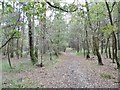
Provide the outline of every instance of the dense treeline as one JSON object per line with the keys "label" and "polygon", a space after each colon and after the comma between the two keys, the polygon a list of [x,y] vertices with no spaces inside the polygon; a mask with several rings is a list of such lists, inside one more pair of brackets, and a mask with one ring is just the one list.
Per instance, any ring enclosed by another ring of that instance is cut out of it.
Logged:
{"label": "dense treeline", "polygon": [[107,2],[106,0],[103,2],[91,2],[85,1],[84,3],[78,2],[78,1],[71,4],[63,3],[59,0],[58,2],[46,1],[46,0],[43,2],[16,2],[12,1],[4,2],[0,2],[1,10],[0,8],[1,14],[1,21],[0,19],[1,28],[0,32],[1,36],[0,38],[2,42],[1,41],[1,46],[0,48],[2,52],[2,54],[8,57],[9,64],[12,69],[11,57],[12,58],[17,57],[17,59],[24,57],[29,55],[32,63],[34,66],[34,64],[42,67],[43,65],[43,58],[45,54],[49,55],[49,59],[52,60],[52,56],[54,55],[58,57],[60,57],[59,56],[61,52],[65,52],[66,48],[69,47],[75,49],[78,53],[80,52],[84,53],[85,58],[90,59],[92,54],[97,56],[98,58],[98,64],[100,65],[105,65],[102,61],[103,57],[102,59],[103,54],[106,58],[111,58],[112,62],[117,64],[117,68],[120,68],[120,31],[119,26],[120,22],[119,21],[120,13],[119,2]]}

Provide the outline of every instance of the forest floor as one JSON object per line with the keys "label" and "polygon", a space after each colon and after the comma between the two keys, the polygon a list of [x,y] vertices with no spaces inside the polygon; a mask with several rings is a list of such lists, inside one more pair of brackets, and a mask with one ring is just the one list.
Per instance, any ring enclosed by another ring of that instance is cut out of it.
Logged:
{"label": "forest floor", "polygon": [[[87,60],[85,59],[83,55],[76,55],[76,53],[72,52],[70,51],[72,50],[68,50],[64,53],[61,54],[57,62],[50,67],[44,66],[46,67],[39,68],[41,67],[35,67],[32,69],[27,70],[18,72],[2,72],[2,86],[5,87],[30,87],[34,88],[38,87],[49,88],[87,88],[117,88],[118,86],[116,82],[117,82],[118,76],[118,72],[116,68],[116,64],[111,63],[111,60],[109,59],[105,59],[103,56],[103,61],[104,65],[102,66],[98,65],[97,63],[97,59],[95,56]],[[24,62],[26,60],[21,60],[21,62]],[[17,59],[17,61],[16,64],[18,61]]]}

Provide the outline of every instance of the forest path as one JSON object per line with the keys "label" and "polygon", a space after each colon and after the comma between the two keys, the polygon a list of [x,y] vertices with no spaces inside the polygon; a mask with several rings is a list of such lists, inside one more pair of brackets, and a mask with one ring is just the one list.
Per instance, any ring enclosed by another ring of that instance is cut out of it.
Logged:
{"label": "forest path", "polygon": [[[52,88],[88,88],[96,88],[100,87],[105,88],[116,88],[117,86],[117,84],[115,83],[113,83],[117,81],[117,70],[114,69],[116,66],[108,60],[107,59],[102,62],[106,64],[103,66],[101,66],[97,65],[97,61],[96,58],[93,58],[89,60],[86,60],[83,55],[79,56],[74,53],[70,51],[72,50],[67,50],[66,52],[62,53],[59,58],[57,63],[51,67],[47,68],[48,67],[39,68],[41,67],[36,67],[36,68],[29,71],[21,72],[22,73],[17,73],[13,76],[16,77],[17,77],[19,81],[21,78],[21,82],[27,82],[31,84],[32,85],[28,87],[35,87]],[[102,75],[109,75],[113,78],[109,79],[107,79],[100,76]]]}
{"label": "forest path", "polygon": [[[56,63],[53,67],[49,68],[39,68],[39,67],[35,69],[36,70],[30,72],[24,73],[26,75],[20,75],[25,77],[24,78],[24,79],[29,78],[29,80],[36,84],[36,86],[40,87],[51,88],[85,88],[85,87],[92,88],[97,87],[95,88],[101,87],[106,88],[110,87],[112,88],[117,87],[117,84],[113,82],[115,82],[117,78],[117,72],[114,68],[115,65],[111,64],[107,62],[109,64],[107,65],[101,66],[97,65],[97,61],[95,60],[87,60],[82,56],[78,56],[74,53],[70,51],[72,50],[68,50],[60,56],[59,59],[58,63]],[[101,75],[105,75],[103,74],[110,75],[111,75],[112,79],[106,79],[101,77]]]}

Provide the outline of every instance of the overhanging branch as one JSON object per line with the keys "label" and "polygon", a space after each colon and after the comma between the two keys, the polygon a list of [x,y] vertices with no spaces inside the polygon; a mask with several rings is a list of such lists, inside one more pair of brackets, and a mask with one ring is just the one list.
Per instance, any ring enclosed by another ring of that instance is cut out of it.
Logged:
{"label": "overhanging branch", "polygon": [[112,13],[114,7],[116,3],[117,2],[113,2],[112,7],[110,12]]}
{"label": "overhanging branch", "polygon": [[66,10],[58,6],[52,5],[50,2],[46,1],[47,4],[52,7],[63,11],[66,12],[75,12],[75,11],[79,9],[77,8],[73,10],[69,10],[71,11],[67,10]]}
{"label": "overhanging branch", "polygon": [[13,38],[16,33],[15,31],[11,36],[0,48],[1,49],[5,46],[6,46],[7,43],[12,39],[13,39]]}
{"label": "overhanging branch", "polygon": [[[11,36],[0,48],[1,49],[5,46],[6,46],[9,41],[15,37],[13,36],[17,33],[15,31]],[[14,30],[20,18],[21,17],[19,17],[14,26],[13,29]]]}

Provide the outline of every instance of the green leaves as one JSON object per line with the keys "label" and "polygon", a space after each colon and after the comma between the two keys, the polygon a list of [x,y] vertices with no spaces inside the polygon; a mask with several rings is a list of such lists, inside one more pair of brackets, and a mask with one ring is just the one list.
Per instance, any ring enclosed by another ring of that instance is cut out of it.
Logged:
{"label": "green leaves", "polygon": [[104,26],[106,27],[101,28],[102,32],[103,32],[107,35],[111,34],[113,31],[117,31],[119,29],[115,26],[113,26],[109,24],[110,25]]}
{"label": "green leaves", "polygon": [[8,14],[13,12],[14,10],[14,9],[11,4],[6,3],[5,6],[6,4],[6,11],[5,9],[4,14]]}
{"label": "green leaves", "polygon": [[16,38],[20,38],[21,36],[21,32],[14,30],[10,31],[9,34],[10,38],[12,34],[13,36],[13,33],[15,33],[14,37]]}

